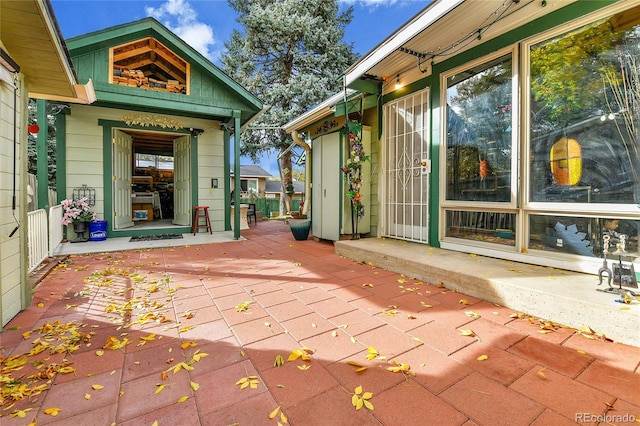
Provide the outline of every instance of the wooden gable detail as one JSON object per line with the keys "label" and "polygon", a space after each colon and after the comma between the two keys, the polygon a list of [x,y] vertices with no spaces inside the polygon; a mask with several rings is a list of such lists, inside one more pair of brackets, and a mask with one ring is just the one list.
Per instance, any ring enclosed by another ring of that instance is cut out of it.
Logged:
{"label": "wooden gable detail", "polygon": [[123,85],[156,91],[185,94],[189,94],[189,76],[190,68],[188,63],[154,38],[149,37],[121,45],[110,49],[110,68],[109,83]]}

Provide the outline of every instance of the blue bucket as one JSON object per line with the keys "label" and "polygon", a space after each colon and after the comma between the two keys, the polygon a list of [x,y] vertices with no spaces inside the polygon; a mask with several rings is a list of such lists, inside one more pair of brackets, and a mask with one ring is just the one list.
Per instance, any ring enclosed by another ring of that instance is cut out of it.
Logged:
{"label": "blue bucket", "polygon": [[93,221],[89,223],[89,241],[102,241],[106,240],[107,230],[107,221],[101,220],[103,221]]}

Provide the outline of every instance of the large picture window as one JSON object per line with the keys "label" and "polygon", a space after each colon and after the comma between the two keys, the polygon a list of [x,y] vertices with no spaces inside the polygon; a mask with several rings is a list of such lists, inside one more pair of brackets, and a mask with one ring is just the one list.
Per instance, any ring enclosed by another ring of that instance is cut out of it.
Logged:
{"label": "large picture window", "polygon": [[511,184],[512,160],[513,97],[512,93],[513,79],[511,54],[451,75],[446,79],[447,119],[446,172],[446,200],[502,202],[510,202],[512,194]]}
{"label": "large picture window", "polygon": [[529,201],[534,202],[635,204],[640,203],[640,47],[640,8],[636,7],[534,45],[530,46],[530,160]]}

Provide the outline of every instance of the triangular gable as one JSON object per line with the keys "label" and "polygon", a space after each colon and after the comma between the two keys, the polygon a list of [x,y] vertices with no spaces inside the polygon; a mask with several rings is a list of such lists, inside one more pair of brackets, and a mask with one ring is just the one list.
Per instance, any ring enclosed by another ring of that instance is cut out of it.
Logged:
{"label": "triangular gable", "polygon": [[241,112],[241,121],[245,122],[262,109],[262,103],[242,86],[177,36],[152,17],[75,37],[65,40],[80,80],[93,80],[98,98],[97,105],[112,106],[116,104],[126,107],[127,102],[140,107],[151,106],[162,109],[169,113],[225,119],[233,110]]}

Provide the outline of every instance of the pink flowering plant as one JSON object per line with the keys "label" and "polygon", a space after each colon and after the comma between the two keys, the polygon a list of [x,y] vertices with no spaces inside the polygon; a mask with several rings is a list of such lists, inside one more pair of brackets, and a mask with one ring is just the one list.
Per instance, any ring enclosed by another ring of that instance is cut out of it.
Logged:
{"label": "pink flowering plant", "polygon": [[63,216],[61,221],[62,225],[67,225],[74,222],[90,222],[95,220],[96,213],[90,210],[90,207],[87,202],[87,198],[84,197],[78,200],[67,199],[62,201],[61,204],[63,208]]}

